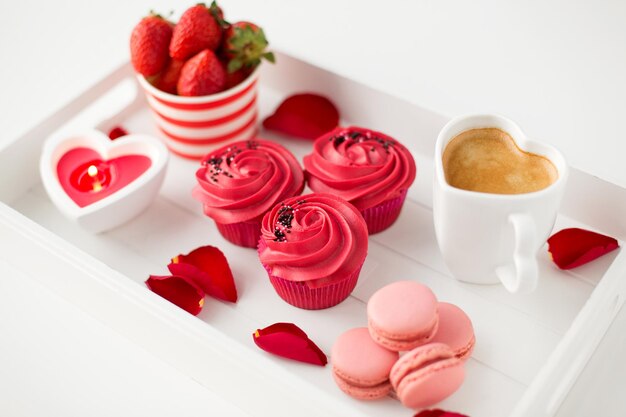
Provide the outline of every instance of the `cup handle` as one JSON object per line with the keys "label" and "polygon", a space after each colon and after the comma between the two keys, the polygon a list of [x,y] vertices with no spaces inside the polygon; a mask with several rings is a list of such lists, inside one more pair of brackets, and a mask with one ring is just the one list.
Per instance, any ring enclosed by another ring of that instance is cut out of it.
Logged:
{"label": "cup handle", "polygon": [[512,264],[501,266],[496,269],[496,273],[505,288],[512,293],[530,293],[536,288],[538,279],[538,266],[536,258],[536,235],[534,222],[529,215],[520,213],[510,214],[508,219],[514,230],[515,245]]}

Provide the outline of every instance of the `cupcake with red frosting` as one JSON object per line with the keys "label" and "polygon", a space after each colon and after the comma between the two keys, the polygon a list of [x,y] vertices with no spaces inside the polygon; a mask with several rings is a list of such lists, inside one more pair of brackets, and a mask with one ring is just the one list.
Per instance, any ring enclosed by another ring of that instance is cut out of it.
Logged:
{"label": "cupcake with red frosting", "polygon": [[271,282],[279,296],[289,303],[297,307],[307,309],[321,309],[333,306],[347,298],[356,285],[360,271],[367,253],[368,243],[367,227],[361,214],[354,206],[343,199],[334,195],[313,193],[308,195],[289,198],[276,205],[264,216],[262,224],[262,232],[258,248],[260,261],[267,271]]}
{"label": "cupcake with red frosting", "polygon": [[232,243],[246,247],[257,247],[261,231],[261,221],[265,213],[278,202],[286,198],[298,195],[302,192],[304,185],[304,177],[303,172],[296,158],[289,151],[279,144],[267,140],[256,139],[232,143],[224,146],[207,155],[203,160],[201,168],[196,171],[197,185],[193,191],[193,196],[203,204],[204,213],[214,220],[220,233]]}
{"label": "cupcake with red frosting", "polygon": [[409,187],[414,181],[416,174],[416,166],[410,151],[396,140],[382,133],[359,127],[339,127],[315,140],[313,152],[304,158],[305,173],[309,187],[315,192],[335,194],[352,203],[362,214],[367,224],[369,234],[377,233],[386,229],[393,224],[399,215]]}

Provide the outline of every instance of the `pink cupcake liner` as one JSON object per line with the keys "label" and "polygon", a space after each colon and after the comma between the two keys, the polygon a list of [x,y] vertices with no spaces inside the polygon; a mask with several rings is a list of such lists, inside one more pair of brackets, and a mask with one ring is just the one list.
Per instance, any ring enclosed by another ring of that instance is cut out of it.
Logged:
{"label": "pink cupcake liner", "polygon": [[239,246],[251,248],[256,248],[261,234],[261,220],[253,220],[251,221],[227,224],[215,222],[218,229],[222,236],[230,242]]}
{"label": "pink cupcake liner", "polygon": [[346,278],[336,283],[318,288],[311,288],[304,282],[296,282],[283,279],[272,275],[269,268],[264,265],[268,273],[271,282],[278,295],[289,304],[299,308],[311,310],[316,310],[328,308],[337,305],[347,298],[356,286],[360,272],[361,266]]}
{"label": "pink cupcake liner", "polygon": [[407,189],[401,190],[399,196],[384,201],[378,205],[361,211],[367,225],[369,235],[381,232],[391,226],[398,218],[407,195]]}
{"label": "pink cupcake liner", "polygon": [[[363,263],[352,273],[345,278],[332,284],[317,288],[311,288],[304,282],[297,282],[284,279],[273,275],[269,266],[262,264],[268,274],[270,281],[278,295],[286,302],[296,307],[311,310],[318,310],[332,307],[340,303],[348,297],[355,288]],[[266,246],[265,240],[260,239],[258,243],[258,252],[262,251]]]}

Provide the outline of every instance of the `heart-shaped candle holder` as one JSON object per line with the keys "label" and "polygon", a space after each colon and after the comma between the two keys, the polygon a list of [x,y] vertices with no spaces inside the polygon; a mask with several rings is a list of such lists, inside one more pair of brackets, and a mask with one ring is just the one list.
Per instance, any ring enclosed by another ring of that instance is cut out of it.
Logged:
{"label": "heart-shaped candle holder", "polygon": [[101,131],[93,130],[77,134],[53,136],[46,141],[40,161],[40,172],[43,184],[52,201],[63,214],[76,221],[87,230],[97,233],[113,228],[131,219],[143,211],[154,199],[163,181],[169,153],[165,146],[157,139],[147,135],[131,134],[112,141]]}

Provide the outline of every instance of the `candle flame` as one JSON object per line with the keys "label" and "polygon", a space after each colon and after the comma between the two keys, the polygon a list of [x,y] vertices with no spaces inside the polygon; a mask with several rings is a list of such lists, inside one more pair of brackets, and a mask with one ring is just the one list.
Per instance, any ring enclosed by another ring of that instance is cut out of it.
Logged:
{"label": "candle flame", "polygon": [[96,166],[94,165],[90,165],[87,170],[87,174],[91,177],[96,177],[98,174],[98,170]]}
{"label": "candle flame", "polygon": [[90,165],[87,170],[87,175],[88,173],[89,177],[93,178],[94,180],[92,187],[94,192],[97,192],[102,190],[102,185],[98,178],[98,172],[99,174],[98,168],[94,165]]}

